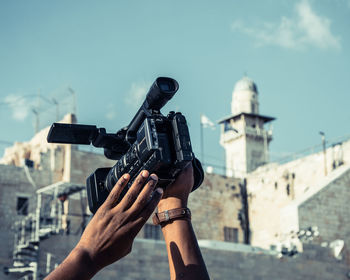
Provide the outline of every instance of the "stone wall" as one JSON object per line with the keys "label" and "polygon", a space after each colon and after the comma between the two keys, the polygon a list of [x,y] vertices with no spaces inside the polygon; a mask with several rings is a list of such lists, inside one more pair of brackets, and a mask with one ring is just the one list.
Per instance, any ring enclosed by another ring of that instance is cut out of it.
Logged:
{"label": "stone wall", "polygon": [[[349,205],[350,197],[350,169],[347,169],[343,174],[320,191],[299,205],[298,209],[299,215],[299,227],[304,228],[311,226],[317,226],[320,234],[316,241],[320,243],[325,242],[331,242],[338,239],[345,241],[345,249],[350,247],[350,203]],[[346,257],[347,263],[350,268],[350,251],[346,249]]]}
{"label": "stone wall", "polygon": [[[335,169],[332,168],[334,149],[332,148],[327,149],[327,177],[324,173],[324,157],[323,153],[317,153],[280,165],[273,163],[267,165],[259,168],[247,176],[247,184],[248,188],[252,236],[252,245],[267,248],[271,245],[283,241],[290,231],[299,229],[297,214],[296,202],[306,197],[311,197],[329,183],[336,179],[340,171],[350,166],[350,140],[342,144],[343,150],[343,163]],[[344,200],[337,200],[337,197],[329,197],[329,201],[334,201],[331,203],[345,206]]]}
{"label": "stone wall", "polygon": [[238,218],[238,211],[242,208],[239,184],[240,180],[219,175],[213,174],[206,174],[205,179],[200,188],[199,188],[190,195],[189,202],[189,207],[192,212],[192,217],[194,228],[198,238],[201,239],[224,240],[224,226],[238,229],[239,242],[243,242],[243,233]]}
{"label": "stone wall", "polygon": [[[348,279],[346,275],[350,270],[345,263],[334,258],[328,249],[312,245],[305,246],[304,253],[296,255],[295,257],[279,257],[275,254],[270,253],[259,250],[254,252],[253,248],[247,246],[231,244],[223,242],[219,242],[220,249],[210,248],[213,246],[201,246],[201,250],[209,273],[212,280],[282,280],[327,280],[332,279],[343,280]],[[136,239],[133,245],[132,251],[129,255],[118,262],[100,271],[94,278],[97,280],[142,280],[152,279],[157,280],[169,279],[169,273],[167,257],[165,245],[164,241],[158,241],[142,239]],[[53,242],[49,242],[50,250],[57,250],[61,258],[52,257],[57,261],[62,261],[63,257],[70,251],[69,247],[74,245],[74,238],[64,241],[62,236],[60,242],[58,238]],[[42,266],[45,262],[45,247],[42,251]]]}
{"label": "stone wall", "polygon": [[[23,216],[17,214],[17,197],[27,197],[29,202],[28,209],[28,213],[34,213],[36,206],[36,197],[35,193],[36,189],[28,180],[23,167],[0,165],[0,241],[1,245],[0,254],[0,265],[7,265],[11,264],[14,238],[13,226],[16,221],[22,220]],[[38,188],[45,186],[51,183],[51,179],[47,172],[32,169],[27,170]]]}

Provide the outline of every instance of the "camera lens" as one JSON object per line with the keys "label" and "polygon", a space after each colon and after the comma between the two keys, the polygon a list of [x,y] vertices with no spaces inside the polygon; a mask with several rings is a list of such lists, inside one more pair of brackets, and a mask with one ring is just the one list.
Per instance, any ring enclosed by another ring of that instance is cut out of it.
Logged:
{"label": "camera lens", "polygon": [[171,80],[167,79],[158,79],[158,85],[161,90],[165,92],[171,92],[175,90],[175,86],[173,82]]}

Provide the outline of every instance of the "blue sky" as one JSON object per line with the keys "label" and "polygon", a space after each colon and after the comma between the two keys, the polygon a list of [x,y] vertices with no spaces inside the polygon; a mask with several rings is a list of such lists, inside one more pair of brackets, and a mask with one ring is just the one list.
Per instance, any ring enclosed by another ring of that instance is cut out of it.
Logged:
{"label": "blue sky", "polygon": [[[33,108],[40,112],[40,125],[44,126],[55,120],[55,108],[52,97],[60,103],[60,115],[70,109],[71,97],[68,86],[76,92],[78,120],[83,123],[106,127],[110,131],[116,131],[130,122],[150,84],[159,76],[171,76],[181,84],[179,91],[163,110],[165,114],[171,110],[181,111],[189,122],[193,148],[199,155],[200,147],[200,113],[205,114],[214,122],[230,114],[230,105],[234,85],[245,73],[256,82],[259,90],[260,113],[278,118],[274,123],[274,139],[270,147],[272,157],[276,158],[320,143],[319,130],[325,131],[327,139],[333,139],[350,134],[348,123],[350,119],[349,101],[350,51],[350,0],[244,1],[172,1],[168,0],[136,1],[10,1],[0,0],[0,141],[26,141],[33,136]],[[219,143],[219,127],[215,130],[205,129],[204,147],[207,161],[223,165],[224,152]],[[39,103],[35,97],[39,90],[42,97]],[[7,145],[0,142],[0,154]]]}

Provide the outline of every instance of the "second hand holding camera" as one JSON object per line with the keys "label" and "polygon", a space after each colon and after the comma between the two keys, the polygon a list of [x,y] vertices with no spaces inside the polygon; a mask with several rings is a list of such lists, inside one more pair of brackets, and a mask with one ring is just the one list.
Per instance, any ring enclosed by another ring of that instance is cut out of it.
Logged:
{"label": "second hand holding camera", "polygon": [[119,178],[126,173],[130,174],[130,181],[118,199],[121,200],[134,180],[141,170],[147,170],[151,173],[156,173],[158,177],[158,186],[164,188],[173,182],[182,169],[192,162],[194,173],[194,185],[192,191],[199,187],[204,178],[204,173],[200,163],[193,153],[186,118],[180,113],[171,112],[166,116],[162,115],[160,110],[173,96],[177,91],[179,87],[177,82],[172,78],[159,77],[152,85],[142,105],[128,126],[121,129],[115,134],[106,133],[105,129],[90,125],[54,123],[51,127],[47,139],[49,143],[91,144],[97,147],[103,147],[105,156],[110,159],[119,160],[112,168],[99,168],[87,178],[87,192],[90,211],[94,214],[105,200]]}

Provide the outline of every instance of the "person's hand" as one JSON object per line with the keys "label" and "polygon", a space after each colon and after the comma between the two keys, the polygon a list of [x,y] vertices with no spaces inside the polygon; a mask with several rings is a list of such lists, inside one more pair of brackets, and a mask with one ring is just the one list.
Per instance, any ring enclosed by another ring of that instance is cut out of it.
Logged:
{"label": "person's hand", "polygon": [[118,260],[126,255],[131,251],[133,240],[154,210],[161,198],[163,190],[158,188],[154,191],[158,178],[154,173],[150,176],[148,171],[142,171],[138,176],[122,200],[117,204],[118,199],[122,191],[127,184],[130,178],[128,174],[119,179],[106,200],[98,210],[86,228],[76,248],[78,250],[82,250],[88,254],[89,258],[97,271],[106,266]]}
{"label": "person's hand", "polygon": [[189,163],[185,169],[183,169],[176,179],[174,183],[173,183],[165,188],[163,196],[158,205],[158,212],[164,212],[162,211],[178,208],[182,208],[187,207],[188,197],[193,187],[194,183],[193,170],[192,163]]}

